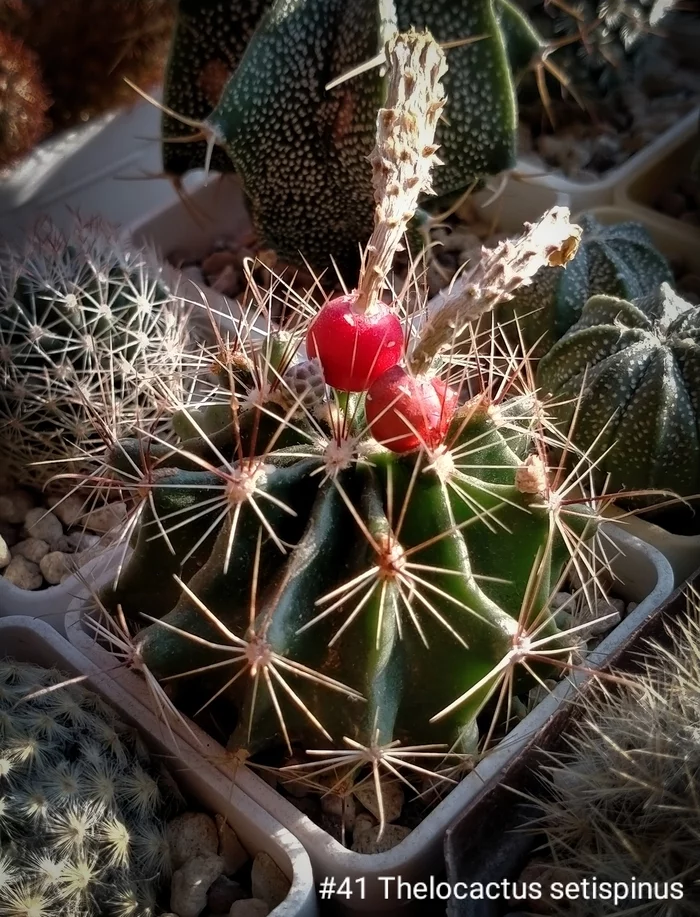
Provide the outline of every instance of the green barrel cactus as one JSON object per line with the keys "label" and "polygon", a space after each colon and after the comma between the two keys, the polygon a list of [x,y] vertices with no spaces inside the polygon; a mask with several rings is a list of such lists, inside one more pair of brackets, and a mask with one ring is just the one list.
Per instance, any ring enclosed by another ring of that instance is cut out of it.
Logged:
{"label": "green barrel cactus", "polygon": [[[593,296],[586,304],[579,320],[539,363],[537,383],[557,401],[560,422],[567,425],[576,411],[577,419],[571,434],[574,444],[595,460],[600,484],[607,478],[609,489],[616,492],[659,489],[687,497],[700,494],[700,308],[684,301],[665,283],[653,294],[631,302],[611,296]],[[631,496],[627,502],[636,507],[663,501],[662,497]]]}
{"label": "green barrel cactus", "polygon": [[[557,628],[542,612],[569,558],[567,546],[593,534],[592,516],[584,505],[553,505],[548,471],[529,451],[538,443],[536,428],[519,419],[520,401],[491,410],[486,397],[457,411],[447,437],[449,451],[441,457],[422,450],[401,457],[361,432],[366,423],[359,412],[345,440],[335,425],[309,421],[303,409],[287,419],[278,410],[279,387],[261,405],[238,409],[218,433],[185,441],[173,455],[153,446],[152,459],[161,465],[150,475],[149,504],[144,510],[133,555],[118,581],[101,595],[102,604],[138,624],[153,621],[136,636],[139,659],[158,679],[207,677],[212,693],[223,692],[240,713],[231,742],[255,752],[286,735],[313,748],[331,738],[362,742],[453,745],[474,734],[478,714],[496,690],[520,636],[538,619],[541,638],[553,637]],[[110,464],[130,470],[150,453],[143,443],[127,441],[115,448]],[[464,695],[454,711],[433,724],[430,719]],[[290,696],[299,701],[286,706],[282,719],[277,706]],[[289,445],[270,449],[283,432]],[[255,393],[239,392],[237,402]]]}
{"label": "green barrel cactus", "polygon": [[8,250],[0,259],[0,417],[3,427],[3,452],[0,461],[20,481],[40,485],[57,472],[78,470],[75,463],[101,449],[105,433],[124,436],[138,423],[150,423],[163,407],[144,394],[154,379],[175,389],[181,386],[186,342],[181,306],[159,281],[159,272],[144,251],[124,251],[111,228],[95,222],[75,224],[68,234],[47,223],[28,239],[22,251]]}
{"label": "green barrel cactus", "polygon": [[667,260],[655,247],[645,227],[633,221],[604,226],[592,215],[584,215],[577,219],[583,233],[576,256],[564,267],[542,269],[531,285],[520,290],[513,299],[499,308],[498,317],[508,335],[517,338],[521,335],[525,345],[534,356],[541,356],[578,321],[587,300],[598,293],[633,299],[649,294],[662,283],[672,282],[673,276]]}
{"label": "green barrel cactus", "polygon": [[[447,107],[436,137],[446,166],[436,180],[435,192],[443,196],[515,165],[517,109],[511,56],[520,70],[539,49],[524,18],[509,5],[483,0],[464,2],[412,0],[384,3],[374,0],[276,0],[271,4],[259,1],[243,13],[239,4],[206,4],[195,13],[183,2],[168,71],[165,100],[169,109],[203,125],[199,134],[183,128],[168,114],[163,121],[165,171],[177,177],[190,168],[202,168],[207,160],[203,136],[216,143],[214,167],[241,174],[254,222],[265,243],[286,260],[299,263],[302,255],[316,268],[328,268],[334,259],[347,277],[356,275],[360,250],[371,234],[374,206],[369,158],[374,142],[376,115],[387,91],[381,68],[374,66],[327,90],[329,83],[379,55],[387,38],[398,29],[429,28],[438,41],[455,43],[447,52],[450,68],[446,79]],[[222,60],[231,68],[231,75],[216,98],[205,92],[207,68],[223,75]],[[222,164],[222,149],[231,161]],[[182,143],[189,133],[195,143]]]}
{"label": "green barrel cactus", "polygon": [[436,150],[433,138],[443,103],[444,54],[430,35],[411,31],[386,45],[390,104],[379,112],[372,163],[377,197],[376,223],[356,290],[326,302],[311,318],[254,338],[244,322],[212,357],[222,387],[216,402],[173,418],[182,440],[173,446],[147,434],[114,444],[108,463],[137,512],[132,555],[117,579],[102,590],[95,605],[128,627],[134,668],[169,685],[169,698],[189,710],[192,697],[205,707],[217,699],[217,720],[226,732],[230,749],[243,756],[287,745],[336,756],[350,782],[366,768],[389,771],[417,759],[471,754],[510,718],[512,694],[553,669],[566,667],[571,641],[559,632],[550,609],[551,596],[574,564],[586,582],[596,528],[595,512],[571,495],[572,481],[547,464],[552,434],[516,360],[512,374],[460,405],[462,373],[449,348],[479,289],[485,309],[533,276],[540,264],[561,264],[572,256],[579,235],[565,211],[551,212],[522,236],[486,253],[477,273],[455,285],[410,342],[413,319],[382,300],[382,287],[420,194],[429,191]]}
{"label": "green barrel cactus", "polygon": [[30,917],[91,917],[98,913],[107,917],[150,917],[155,911],[156,897],[170,871],[170,853],[165,833],[166,819],[176,812],[179,804],[138,738],[95,694],[55,670],[4,659],[0,661],[0,913]]}

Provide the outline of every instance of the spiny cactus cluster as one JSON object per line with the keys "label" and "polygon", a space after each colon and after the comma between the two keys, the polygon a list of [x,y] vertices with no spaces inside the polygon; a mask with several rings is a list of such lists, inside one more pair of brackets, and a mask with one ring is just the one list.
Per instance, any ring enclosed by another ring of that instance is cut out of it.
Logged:
{"label": "spiny cactus cluster", "polygon": [[[126,2],[106,0],[87,0],[79,4],[57,0],[34,2],[27,0],[4,0],[0,7],[0,64],[7,81],[0,79],[0,168],[10,165],[30,151],[37,142],[51,133],[80,124],[91,118],[136,101],[137,97],[124,81],[125,76],[149,89],[162,79],[175,13],[173,0],[130,0]],[[19,106],[31,88],[32,108],[25,111]],[[5,114],[14,116],[11,122],[4,124]]]}
{"label": "spiny cactus cluster", "polygon": [[658,31],[663,18],[676,5],[675,0],[577,0],[571,3],[543,3],[539,0],[521,0],[545,35],[550,35],[556,40],[571,41],[554,53],[554,58],[575,84],[598,92],[608,90],[621,83],[629,73],[630,65],[637,50],[642,46],[644,38]]}
{"label": "spiny cactus cluster", "polygon": [[423,762],[462,755],[490,742],[495,726],[510,718],[510,697],[541,671],[566,669],[572,638],[559,633],[549,609],[549,598],[573,565],[587,584],[597,520],[595,508],[572,494],[579,481],[548,465],[549,445],[556,438],[516,358],[502,380],[489,370],[480,394],[460,405],[466,367],[452,359],[452,343],[465,325],[533,279],[541,265],[563,265],[574,255],[580,233],[561,209],[547,214],[520,237],[488,251],[428,312],[402,313],[400,303],[383,301],[392,260],[421,193],[428,193],[435,154],[433,135],[442,109],[444,56],[430,36],[408,32],[388,42],[389,106],[379,111],[373,164],[377,204],[376,223],[357,288],[313,311],[301,301],[299,323],[255,337],[244,321],[233,338],[221,341],[213,364],[221,383],[220,404],[203,412],[185,411],[178,429],[195,434],[172,447],[147,436],[124,440],[111,450],[110,463],[119,482],[141,507],[132,558],[98,600],[118,620],[122,611],[133,635],[122,635],[122,650],[132,666],[170,684],[170,697],[200,696],[205,707],[216,698],[228,702],[230,749],[250,754],[272,746],[299,744],[324,756],[351,782],[400,768],[425,773]]}
{"label": "spiny cactus cluster", "polygon": [[164,784],[140,740],[96,695],[57,671],[6,659],[0,661],[0,913],[5,917],[113,917],[152,917],[156,912],[156,895],[170,870],[169,849],[165,834],[165,821],[177,807],[177,796]]}
{"label": "spiny cactus cluster", "polygon": [[542,269],[531,285],[520,290],[514,298],[499,308],[499,318],[513,338],[522,336],[522,340],[532,356],[542,356],[579,320],[585,304],[590,297],[600,293],[633,300],[654,292],[662,283],[673,282],[673,276],[667,260],[654,246],[646,229],[639,223],[628,221],[606,226],[589,214],[578,218],[583,233],[576,255],[567,266],[552,270]]}
{"label": "spiny cactus cluster", "polygon": [[126,434],[138,424],[156,421],[161,407],[155,398],[144,394],[154,379],[177,388],[184,383],[185,341],[182,305],[164,289],[147,252],[124,250],[114,231],[96,221],[76,225],[65,235],[49,223],[42,224],[28,240],[23,251],[8,250],[0,259],[0,416],[3,426],[3,464],[19,480],[40,485],[57,472],[73,471],[103,448],[105,438]]}
{"label": "spiny cactus cluster", "polygon": [[[620,493],[622,502],[639,507],[668,502],[669,493],[700,499],[700,308],[681,299],[667,283],[646,296],[630,301],[613,296],[597,295],[588,300],[579,319],[541,360],[536,380],[558,403],[555,413],[565,428],[577,414],[573,438],[578,448],[587,452],[596,463],[596,477],[617,492],[630,492],[629,498]],[[647,490],[666,491],[666,498],[646,496],[638,492]]]}
{"label": "spiny cactus cluster", "polygon": [[570,882],[625,883],[644,886],[635,901],[631,896],[618,902],[570,897],[565,907],[553,901],[550,912],[575,917],[602,917],[627,911],[643,917],[694,917],[700,908],[700,888],[697,883],[698,819],[700,740],[697,724],[700,717],[700,605],[697,594],[689,593],[687,611],[669,626],[672,643],[648,647],[645,670],[641,676],[629,676],[623,690],[601,689],[585,697],[579,710],[580,724],[568,739],[568,748],[557,756],[544,780],[546,791],[538,801],[545,811],[532,829],[544,834],[559,877]]}

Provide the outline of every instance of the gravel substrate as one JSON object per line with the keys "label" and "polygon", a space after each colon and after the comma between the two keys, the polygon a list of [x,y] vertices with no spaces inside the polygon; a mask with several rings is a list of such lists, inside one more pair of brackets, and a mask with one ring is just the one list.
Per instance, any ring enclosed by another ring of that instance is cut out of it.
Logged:
{"label": "gravel substrate", "polygon": [[688,63],[674,55],[674,48],[659,37],[649,41],[647,54],[637,73],[624,80],[621,87],[605,96],[586,100],[589,110],[584,112],[571,97],[553,94],[552,105],[556,130],[552,129],[540,100],[520,106],[519,152],[531,163],[542,166],[543,170],[556,169],[573,181],[587,183],[598,181],[607,172],[622,165],[631,157],[674,126],[700,103],[700,72],[695,61]]}
{"label": "gravel substrate", "polygon": [[190,811],[180,815],[168,824],[167,834],[173,871],[170,890],[169,913],[162,917],[264,917],[282,902],[289,892],[290,882],[268,853],[260,852],[253,858],[238,839],[235,832],[222,816]]}
{"label": "gravel substrate", "polygon": [[6,479],[0,492],[0,575],[17,588],[32,591],[43,589],[62,583],[116,540],[127,515],[126,503],[116,502],[87,512],[82,497],[74,495],[66,497],[48,496],[36,491],[16,486]]}

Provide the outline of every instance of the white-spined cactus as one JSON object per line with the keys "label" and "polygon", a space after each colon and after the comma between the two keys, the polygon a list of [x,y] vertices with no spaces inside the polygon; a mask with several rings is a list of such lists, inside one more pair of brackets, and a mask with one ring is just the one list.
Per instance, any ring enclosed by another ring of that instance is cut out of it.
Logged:
{"label": "white-spined cactus", "polygon": [[[568,883],[596,879],[598,887],[605,883],[627,884],[629,896],[615,904],[591,893],[553,904],[548,913],[570,917],[601,917],[626,913],[646,917],[694,917],[700,910],[700,887],[698,883],[698,823],[700,816],[700,731],[700,602],[697,595],[689,594],[687,612],[673,625],[671,645],[648,647],[645,670],[620,691],[602,689],[584,698],[578,717],[580,723],[564,751],[547,767],[546,792],[538,801],[545,811],[532,827],[539,835],[544,832],[559,878]],[[632,901],[632,880],[640,890]]]}
{"label": "white-spined cactus", "polygon": [[42,484],[58,471],[76,470],[76,459],[86,459],[103,445],[106,430],[111,436],[127,434],[138,423],[150,423],[163,407],[152,394],[144,396],[153,380],[179,387],[186,348],[182,305],[161,285],[158,270],[144,251],[125,249],[111,228],[96,221],[75,226],[66,236],[49,223],[42,224],[29,238],[22,252],[9,250],[0,257],[0,419],[4,428],[2,461],[13,475],[25,483]]}
{"label": "white-spined cactus", "polygon": [[142,917],[153,917],[159,887],[170,871],[169,849],[165,834],[165,820],[177,805],[177,798],[158,772],[137,735],[96,695],[59,672],[7,659],[0,661],[0,914],[4,917]]}

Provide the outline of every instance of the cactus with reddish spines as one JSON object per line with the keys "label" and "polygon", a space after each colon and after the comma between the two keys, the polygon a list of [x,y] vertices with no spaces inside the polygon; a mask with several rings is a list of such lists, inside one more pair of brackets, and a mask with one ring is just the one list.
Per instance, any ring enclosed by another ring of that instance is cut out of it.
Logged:
{"label": "cactus with reddish spines", "polygon": [[[596,478],[621,494],[620,501],[637,508],[667,502],[670,494],[697,498],[700,494],[700,308],[683,300],[665,283],[653,293],[632,302],[613,296],[593,296],[586,304],[579,319],[539,363],[537,383],[557,401],[557,421],[566,427],[577,415],[570,434],[575,445],[596,461]],[[636,492],[650,490],[665,491],[667,495],[645,496]]]}
{"label": "cactus with reddish spines", "polygon": [[[244,327],[236,332],[237,347],[221,342],[221,404],[202,413],[187,411],[186,439],[174,448],[149,437],[117,443],[110,459],[122,486],[143,502],[131,560],[99,596],[99,605],[117,619],[122,612],[131,632],[121,638],[135,669],[168,682],[172,700],[203,690],[205,705],[222,696],[235,712],[228,727],[230,751],[254,753],[276,743],[301,744],[338,764],[346,776],[368,767],[376,780],[392,767],[406,770],[449,753],[461,758],[481,730],[483,746],[493,737],[484,708],[508,718],[509,696],[540,669],[565,668],[569,640],[559,633],[549,610],[550,597],[573,564],[585,582],[598,517],[592,507],[572,496],[575,483],[548,465],[550,433],[531,389],[517,395],[519,362],[499,393],[487,388],[464,404],[456,405],[464,375],[450,362],[450,343],[466,324],[529,281],[541,264],[564,264],[574,253],[579,233],[560,209],[484,256],[469,280],[441,298],[429,315],[402,316],[406,357],[385,374],[402,373],[410,381],[401,403],[389,399],[381,407],[393,424],[404,422],[399,450],[371,435],[380,421],[366,400],[382,379],[364,381],[360,391],[337,391],[317,376],[343,352],[300,361],[296,352],[310,331],[306,322],[251,343]],[[435,152],[432,137],[442,106],[443,53],[429,36],[411,33],[388,43],[389,106],[378,113],[375,157],[376,223],[357,288],[347,294],[357,315],[380,311],[391,261],[420,194],[429,192]],[[377,340],[358,333],[352,349],[377,354]],[[205,420],[224,409],[220,430],[205,429]]]}
{"label": "cactus with reddish spines", "polygon": [[55,132],[83,124],[87,120],[132,104],[139,99],[126,82],[125,77],[144,89],[151,89],[162,81],[174,17],[174,0],[132,0],[114,3],[109,0],[87,0],[77,5],[70,0],[37,4],[23,0],[4,0],[0,12],[0,29],[8,32],[35,56],[43,84],[51,100],[47,125]]}
{"label": "cactus with reddish spines", "polygon": [[17,39],[7,32],[0,30],[0,170],[12,165],[30,151],[49,130],[50,124],[45,116],[51,102],[43,81],[36,56]]}
{"label": "cactus with reddish spines", "polygon": [[0,913],[13,917],[92,917],[96,912],[107,917],[152,917],[157,897],[171,870],[169,846],[165,834],[166,821],[179,808],[179,802],[153,762],[137,734],[127,726],[96,695],[61,672],[6,659],[0,660]]}

